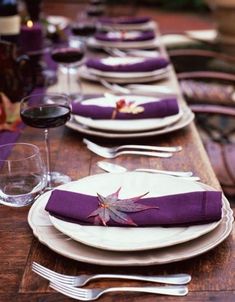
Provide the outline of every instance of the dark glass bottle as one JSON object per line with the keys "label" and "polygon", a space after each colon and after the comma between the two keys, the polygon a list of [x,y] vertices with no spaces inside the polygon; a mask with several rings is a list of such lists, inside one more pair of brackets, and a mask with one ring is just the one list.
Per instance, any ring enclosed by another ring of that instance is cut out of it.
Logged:
{"label": "dark glass bottle", "polygon": [[20,17],[18,13],[18,11],[17,0],[0,0],[0,39],[10,42],[17,43],[18,41],[19,34],[20,30]]}

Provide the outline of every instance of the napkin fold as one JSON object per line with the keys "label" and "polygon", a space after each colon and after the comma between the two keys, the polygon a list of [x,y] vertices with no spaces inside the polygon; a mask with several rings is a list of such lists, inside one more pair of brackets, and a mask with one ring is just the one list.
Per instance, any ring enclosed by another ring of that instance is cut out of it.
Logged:
{"label": "napkin fold", "polygon": [[86,67],[106,72],[145,72],[158,70],[164,68],[168,66],[169,62],[166,58],[162,57],[155,57],[157,58],[152,58],[144,59],[144,57],[141,61],[133,63],[130,62],[117,64],[106,64],[104,60],[95,58],[91,58],[86,61]]}
{"label": "napkin fold", "polygon": [[[88,117],[94,119],[115,119],[119,120],[136,119],[159,118],[170,116],[179,113],[179,108],[177,100],[174,96],[170,98],[167,98],[156,101],[140,104],[136,107],[141,107],[143,111],[138,113],[132,113],[119,111],[116,107],[107,107],[96,105],[89,105],[84,102],[72,102],[72,113],[85,117]],[[120,98],[121,101],[124,98]]]}
{"label": "napkin fold", "polygon": [[[222,213],[222,193],[218,191],[196,191],[193,192],[157,197],[145,198],[138,200],[138,204],[142,204],[159,208],[151,208],[138,212],[130,212],[126,214],[139,226],[168,226],[187,225],[202,224],[220,220]],[[63,220],[80,224],[91,225],[94,223],[94,218],[89,216],[93,211],[97,209],[99,205],[99,201],[97,197],[68,191],[58,190],[53,190],[45,209],[53,216],[55,216]],[[111,219],[108,221],[107,225],[112,226],[127,226],[122,224],[119,224]]]}
{"label": "napkin fold", "polygon": [[115,18],[103,17],[99,19],[99,22],[102,24],[121,24],[125,25],[125,24],[129,25],[134,24],[140,24],[149,22],[151,19],[148,17],[145,16],[141,17],[119,17]]}
{"label": "napkin fold", "polygon": [[94,35],[95,39],[101,41],[120,42],[134,42],[143,41],[152,40],[155,38],[155,34],[154,31],[142,31],[144,32],[139,32],[139,34],[135,36],[131,37],[126,36],[125,33],[121,34],[119,35],[121,36],[110,36],[108,33],[98,32]]}

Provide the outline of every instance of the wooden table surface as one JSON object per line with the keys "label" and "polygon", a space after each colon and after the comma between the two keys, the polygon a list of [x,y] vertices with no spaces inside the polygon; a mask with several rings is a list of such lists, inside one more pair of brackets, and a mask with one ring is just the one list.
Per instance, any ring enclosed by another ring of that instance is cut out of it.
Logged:
{"label": "wooden table surface", "polygon": [[[150,294],[133,293],[129,294],[125,293],[108,294],[101,297],[99,301],[142,301],[230,301],[234,301],[235,295],[235,249],[234,230],[226,240],[214,249],[194,258],[174,263],[161,265],[130,267],[110,267],[79,262],[60,256],[39,242],[33,235],[27,222],[28,208],[16,209],[0,206],[0,234],[1,238],[0,261],[0,301],[19,301],[23,302],[34,301],[71,301],[73,300],[51,290],[48,286],[48,282],[31,271],[32,261],[36,261],[57,271],[69,274],[122,273],[154,275],[161,274],[179,273],[184,272],[192,275],[192,280],[189,286],[189,294],[185,297],[176,297],[158,296]],[[141,166],[163,169],[178,170],[190,170],[200,177],[203,182],[220,190],[219,184],[210,165],[208,158],[202,144],[195,125],[191,123],[188,127],[168,135],[151,137],[141,140],[141,143],[148,143],[160,145],[181,145],[183,150],[170,159],[124,156],[117,158],[113,162],[122,164],[130,168]],[[63,172],[71,176],[73,180],[80,179],[86,176],[103,172],[95,164],[101,158],[88,151],[82,143],[83,135],[65,127],[50,130],[51,140],[53,169]],[[43,135],[41,130],[26,127],[18,141],[37,144],[43,152]],[[124,286],[140,286],[144,284],[136,281],[119,281],[103,280],[93,282],[87,287]],[[115,142],[96,138],[97,142],[108,145]],[[140,143],[138,139],[132,141]]]}

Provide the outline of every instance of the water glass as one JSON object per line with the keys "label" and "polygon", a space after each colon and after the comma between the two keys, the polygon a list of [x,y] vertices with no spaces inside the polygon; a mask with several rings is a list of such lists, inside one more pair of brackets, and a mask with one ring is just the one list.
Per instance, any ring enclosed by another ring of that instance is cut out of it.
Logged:
{"label": "water glass", "polygon": [[17,143],[13,144],[0,145],[0,202],[1,204],[13,207],[22,207],[31,204],[40,193],[42,193],[47,183],[46,168],[40,155],[38,147],[34,145],[25,143]]}

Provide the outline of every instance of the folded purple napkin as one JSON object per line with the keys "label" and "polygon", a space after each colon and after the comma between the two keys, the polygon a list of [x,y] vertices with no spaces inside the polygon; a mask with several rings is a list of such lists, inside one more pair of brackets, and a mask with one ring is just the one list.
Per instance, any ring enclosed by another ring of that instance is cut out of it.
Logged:
{"label": "folded purple napkin", "polygon": [[106,72],[145,72],[152,71],[167,67],[169,63],[169,62],[166,58],[162,57],[155,57],[157,58],[153,58],[143,59],[142,61],[134,63],[129,63],[113,65],[105,63],[106,62],[101,59],[93,58],[88,59],[86,62],[86,66],[89,68],[95,69]]}
{"label": "folded purple napkin", "polygon": [[[139,199],[135,204],[148,206],[150,208],[136,212],[135,211],[126,213],[131,220],[138,226],[164,226],[189,225],[206,223],[221,220],[222,195],[220,191],[196,191],[196,192],[184,193],[159,197],[155,197]],[[95,216],[90,216],[98,209],[100,204],[98,197],[66,191],[58,190],[54,190],[51,194],[45,209],[52,215],[66,221],[82,224],[94,225]],[[111,219],[106,224],[110,226],[124,226],[126,225],[114,221],[110,215]]]}
{"label": "folded purple napkin", "polygon": [[101,41],[120,42],[132,42],[145,41],[152,40],[155,38],[155,34],[154,31],[142,31],[144,32],[139,32],[138,35],[131,37],[130,35],[128,38],[128,33],[125,34],[125,32],[117,36],[112,36],[107,33],[99,32],[94,35],[95,39]]}
{"label": "folded purple napkin", "polygon": [[99,22],[103,24],[121,24],[125,25],[125,24],[129,25],[134,24],[139,24],[146,23],[150,21],[150,18],[148,17],[123,17],[113,18],[103,17],[99,19]]}
{"label": "folded purple napkin", "polygon": [[[85,117],[88,117],[94,119],[118,119],[116,120],[134,119],[160,118],[177,114],[179,112],[179,108],[178,103],[176,98],[172,97],[153,102],[138,104],[137,109],[138,111],[138,108],[143,109],[138,112],[124,112],[122,106],[118,107],[107,107],[95,105],[87,105],[86,102],[72,102],[72,113]],[[125,101],[120,98],[119,104]]]}

